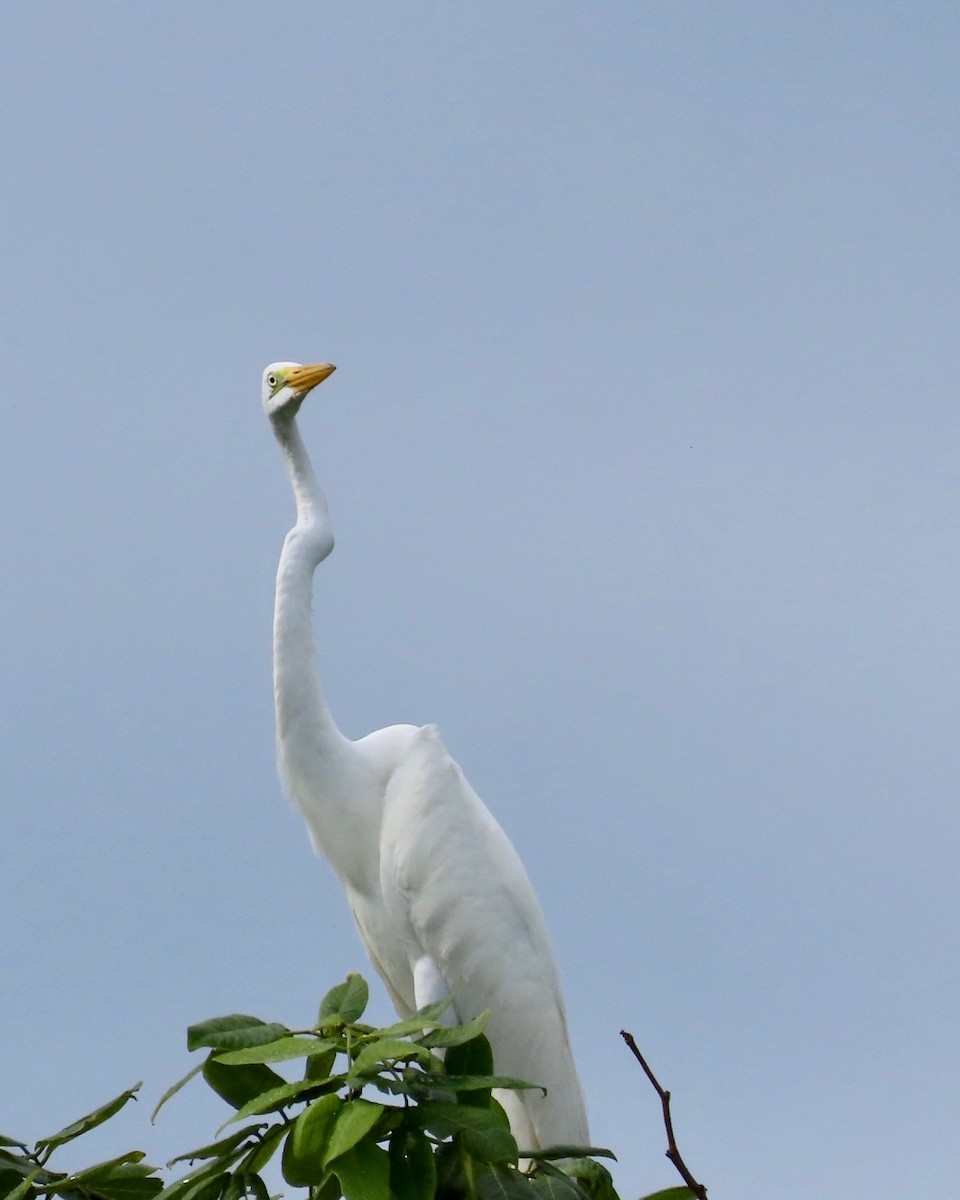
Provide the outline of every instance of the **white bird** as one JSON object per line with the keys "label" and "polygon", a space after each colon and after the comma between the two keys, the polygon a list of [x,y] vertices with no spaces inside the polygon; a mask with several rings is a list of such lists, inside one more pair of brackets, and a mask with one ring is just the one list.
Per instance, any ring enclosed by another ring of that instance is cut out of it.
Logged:
{"label": "white bird", "polygon": [[283,453],[296,501],[297,521],[284,540],[277,575],[274,624],[274,672],[279,774],[288,793],[303,812],[314,849],[329,860],[344,888],[366,950],[402,1018],[439,999],[452,997],[455,1019],[462,1023],[489,1009],[488,1033],[497,1073],[543,1085],[548,1091],[498,1091],[521,1150],[589,1142],[584,1100],[571,1052],[559,979],[543,914],[523,865],[511,842],[447,753],[434,726],[393,725],[352,742],[339,731],[324,700],[317,668],[311,609],[313,573],[335,545],[327,504],[294,419],[306,394],[334,371],[334,365],[276,362],[263,372],[262,402]]}

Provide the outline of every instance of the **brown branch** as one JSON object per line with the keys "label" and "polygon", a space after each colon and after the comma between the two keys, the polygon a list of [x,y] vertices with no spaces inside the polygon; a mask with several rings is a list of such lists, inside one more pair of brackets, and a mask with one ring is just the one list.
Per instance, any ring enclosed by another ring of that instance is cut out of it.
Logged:
{"label": "brown branch", "polygon": [[621,1036],[639,1063],[661,1100],[663,1118],[668,1141],[666,1155],[698,1200],[707,1200],[707,1188],[697,1181],[687,1167],[678,1149],[673,1128],[670,1107],[670,1092],[662,1088],[637,1046],[633,1037],[628,1031],[621,1030]]}

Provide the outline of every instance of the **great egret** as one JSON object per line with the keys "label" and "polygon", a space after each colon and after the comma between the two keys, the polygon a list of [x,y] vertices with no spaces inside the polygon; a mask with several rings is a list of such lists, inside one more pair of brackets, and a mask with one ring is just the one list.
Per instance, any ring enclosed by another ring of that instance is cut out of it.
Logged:
{"label": "great egret", "polygon": [[317,668],[311,609],[313,575],[335,545],[328,508],[294,418],[306,394],[334,371],[333,365],[270,364],[263,373],[262,402],[282,450],[296,501],[297,521],[285,537],[277,574],[274,626],[274,673],[279,773],[287,791],[303,812],[314,849],[327,857],[345,890],[367,952],[402,1018],[431,1002],[452,996],[456,1019],[463,1022],[489,1009],[488,1033],[497,1072],[546,1086],[546,1095],[537,1090],[498,1092],[521,1150],[588,1142],[588,1128],[581,1088],[571,1053],[559,980],[542,911],[525,870],[509,839],[449,757],[434,726],[394,725],[352,742],[339,731],[324,700]]}

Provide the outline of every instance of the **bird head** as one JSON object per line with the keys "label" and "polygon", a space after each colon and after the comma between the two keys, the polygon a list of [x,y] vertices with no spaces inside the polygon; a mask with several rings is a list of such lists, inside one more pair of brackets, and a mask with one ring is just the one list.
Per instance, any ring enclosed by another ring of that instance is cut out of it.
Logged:
{"label": "bird head", "polygon": [[265,368],[262,378],[261,400],[265,411],[271,419],[281,416],[291,417],[295,415],[307,393],[334,372],[334,365],[326,363],[304,365],[292,362],[275,362]]}

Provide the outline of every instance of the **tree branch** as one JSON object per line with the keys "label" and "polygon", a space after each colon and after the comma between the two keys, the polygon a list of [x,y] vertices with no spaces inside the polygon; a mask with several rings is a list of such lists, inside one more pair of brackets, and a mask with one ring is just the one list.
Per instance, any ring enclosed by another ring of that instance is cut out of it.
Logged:
{"label": "tree branch", "polygon": [[628,1031],[621,1030],[621,1036],[639,1063],[661,1100],[663,1119],[668,1141],[666,1155],[698,1200],[707,1200],[707,1188],[697,1181],[687,1167],[678,1149],[673,1128],[670,1107],[670,1092],[662,1088],[637,1046],[633,1037]]}

